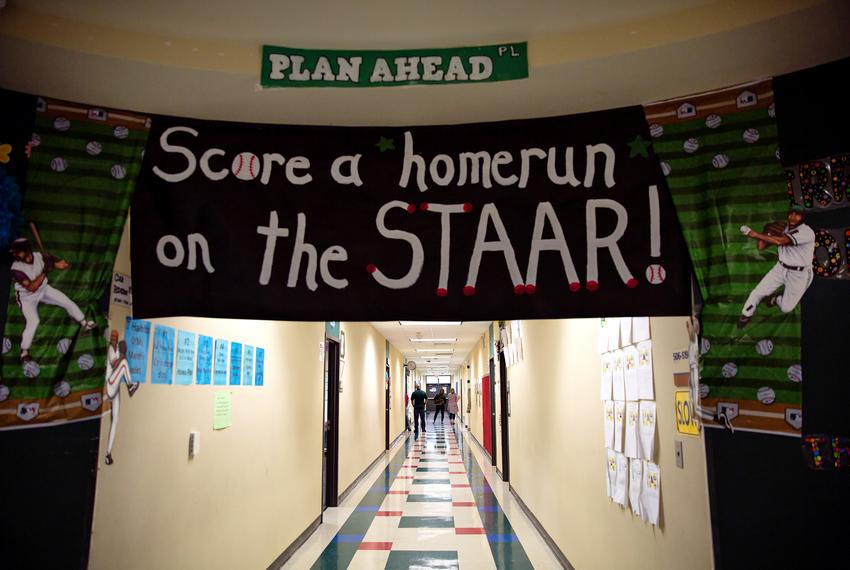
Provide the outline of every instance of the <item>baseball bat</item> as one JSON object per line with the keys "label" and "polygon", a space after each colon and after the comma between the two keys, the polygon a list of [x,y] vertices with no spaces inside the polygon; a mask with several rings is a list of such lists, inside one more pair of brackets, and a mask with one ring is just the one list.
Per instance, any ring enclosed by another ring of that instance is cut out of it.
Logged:
{"label": "baseball bat", "polygon": [[34,222],[29,222],[29,226],[36,242],[42,254],[46,255],[47,253],[44,246],[37,228]]}

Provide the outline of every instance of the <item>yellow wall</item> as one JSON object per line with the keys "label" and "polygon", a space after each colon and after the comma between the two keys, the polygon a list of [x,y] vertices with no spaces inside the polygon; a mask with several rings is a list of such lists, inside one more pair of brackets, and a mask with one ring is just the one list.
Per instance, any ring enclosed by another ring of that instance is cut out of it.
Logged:
{"label": "yellow wall", "polygon": [[[466,414],[466,421],[473,436],[483,445],[483,415],[482,411],[483,399],[483,393],[478,395],[476,388],[483,377],[489,374],[489,351],[487,343],[487,332],[479,339],[461,368],[462,376],[464,381],[463,394],[464,400],[468,394],[467,388],[471,388],[471,399],[470,412]],[[462,404],[465,414],[467,409],[467,404],[465,400]],[[466,380],[471,380],[471,384],[466,384]]]}
{"label": "yellow wall", "polygon": [[[597,350],[598,319],[522,322],[524,360],[509,369],[512,412],[510,423],[511,484],[560,547],[574,567],[584,570],[615,568],[645,569],[678,568],[698,569],[711,567],[711,546],[703,443],[700,438],[676,437],[671,352],[688,348],[683,318],[652,318],[653,362],[658,413],[657,462],[661,469],[662,520],[659,529],[644,523],[607,499],[602,404],[599,397],[600,360]],[[684,470],[675,467],[674,439],[684,441]]]}
{"label": "yellow wall", "polygon": [[[179,329],[265,347],[265,387],[152,385],[148,378],[131,400],[122,388],[121,413],[111,467],[103,463],[110,422],[108,414],[102,422],[90,565],[91,569],[210,568],[263,568],[272,562],[321,512],[322,366],[319,357],[319,343],[323,340],[324,324],[189,318],[171,318],[154,320]],[[214,394],[217,390],[230,390],[233,400],[233,426],[224,430],[212,431]],[[125,233],[115,270],[129,274],[128,241]],[[200,455],[188,458],[189,431],[200,431]],[[123,321],[128,311],[112,306],[111,324],[123,333]]]}

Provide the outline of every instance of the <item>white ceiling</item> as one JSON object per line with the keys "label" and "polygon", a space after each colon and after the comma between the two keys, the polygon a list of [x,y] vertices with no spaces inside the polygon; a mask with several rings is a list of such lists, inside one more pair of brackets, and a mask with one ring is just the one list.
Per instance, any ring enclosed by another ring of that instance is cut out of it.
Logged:
{"label": "white ceiling", "polygon": [[[471,351],[486,333],[491,321],[471,322],[463,322],[459,325],[436,325],[429,323],[402,326],[399,321],[371,322],[371,324],[405,356],[405,360],[414,360],[417,365],[417,371],[426,373],[429,368],[446,367],[452,370],[461,365]],[[423,342],[412,342],[410,338],[457,338],[456,342],[427,343]],[[417,352],[417,349],[440,349],[440,352]],[[435,355],[448,355],[450,358],[434,358]]]}

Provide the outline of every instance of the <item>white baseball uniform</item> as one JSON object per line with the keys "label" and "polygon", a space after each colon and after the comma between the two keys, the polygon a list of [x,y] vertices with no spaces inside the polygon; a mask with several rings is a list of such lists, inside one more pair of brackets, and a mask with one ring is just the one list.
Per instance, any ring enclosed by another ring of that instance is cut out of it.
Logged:
{"label": "white baseball uniform", "polygon": [[784,291],[777,299],[777,305],[783,313],[788,313],[794,309],[813,280],[812,262],[815,248],[815,232],[807,225],[803,223],[792,229],[786,226],[782,234],[789,237],[792,242],[787,245],[778,246],[779,261],[762,279],[749,296],[742,311],[743,316],[750,317],[754,314],[756,307],[761,300],[784,285]]}
{"label": "white baseball uniform", "polygon": [[[129,386],[132,382],[131,373],[126,358],[123,358],[119,352],[117,347],[110,343],[108,347],[106,369],[106,389],[108,398],[111,400],[111,410],[110,414],[111,424],[108,438],[107,455],[111,455],[111,452],[117,430],[117,426],[119,417],[120,397],[120,384],[123,382]],[[113,364],[116,360],[120,360],[117,363]]]}
{"label": "white baseball uniform", "polygon": [[11,272],[15,282],[16,297],[26,322],[21,341],[21,350],[29,350],[40,321],[38,313],[38,303],[44,303],[61,307],[76,321],[82,323],[86,321],[84,315],[77,305],[62,292],[50,286],[46,277],[38,289],[32,292],[28,291],[22,284],[23,280],[33,281],[44,272],[45,264],[42,254],[37,252],[32,252],[33,262],[29,263],[18,260],[14,261],[11,267]]}

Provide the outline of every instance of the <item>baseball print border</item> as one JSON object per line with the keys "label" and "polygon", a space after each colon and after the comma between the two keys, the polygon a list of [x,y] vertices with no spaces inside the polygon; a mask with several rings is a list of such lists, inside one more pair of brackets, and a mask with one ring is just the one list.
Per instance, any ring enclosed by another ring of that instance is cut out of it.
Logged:
{"label": "baseball print border", "polygon": [[10,247],[13,255],[12,280],[0,367],[4,397],[0,403],[0,430],[98,418],[103,412],[107,335],[100,305],[112,278],[113,267],[131,196],[140,170],[150,122],[147,116],[39,97],[35,99],[35,123],[27,146],[28,165],[22,211],[27,224]]}

